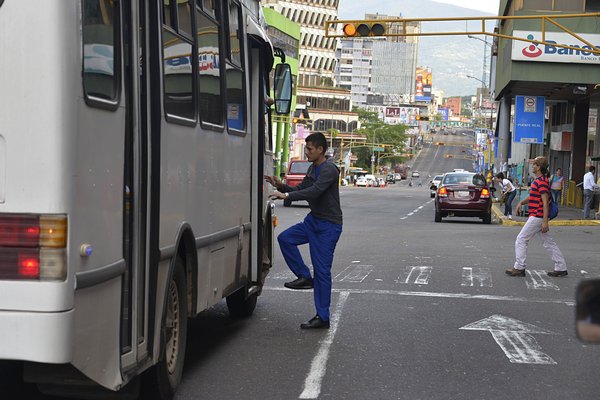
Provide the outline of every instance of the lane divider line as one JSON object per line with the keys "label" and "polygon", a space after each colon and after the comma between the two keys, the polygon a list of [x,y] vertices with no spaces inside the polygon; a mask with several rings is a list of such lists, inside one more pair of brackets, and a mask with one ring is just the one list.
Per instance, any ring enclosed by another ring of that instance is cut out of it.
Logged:
{"label": "lane divider line", "polygon": [[336,307],[331,317],[331,325],[326,336],[320,343],[319,349],[312,361],[310,370],[305,380],[304,389],[299,398],[302,399],[316,399],[320,396],[322,381],[326,371],[327,363],[329,356],[330,348],[334,340],[339,323],[342,311],[349,296],[350,292],[346,291],[341,291]]}

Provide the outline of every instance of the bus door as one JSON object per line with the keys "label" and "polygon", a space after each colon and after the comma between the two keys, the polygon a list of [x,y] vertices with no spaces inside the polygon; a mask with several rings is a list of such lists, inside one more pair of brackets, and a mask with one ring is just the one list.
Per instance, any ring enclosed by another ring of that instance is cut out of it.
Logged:
{"label": "bus door", "polygon": [[270,45],[259,35],[261,31],[252,20],[248,18],[249,56],[249,62],[251,118],[253,137],[252,163],[253,173],[252,189],[253,193],[252,222],[252,248],[257,250],[257,254],[252,254],[251,267],[251,282],[254,287],[261,287],[267,272],[262,269],[270,267],[272,259],[272,235],[270,213],[266,208],[270,204],[266,201],[268,194],[268,188],[263,179],[264,174],[272,174],[272,137],[270,129],[270,111],[265,102],[269,95],[268,72],[271,68],[273,58],[265,56],[271,53]]}
{"label": "bus door", "polygon": [[126,264],[126,271],[123,278],[121,321],[121,365],[123,375],[130,371],[134,375],[136,367],[149,356],[148,347],[148,269],[150,264],[147,257],[148,207],[149,180],[148,155],[148,87],[146,28],[145,23],[148,19],[146,2],[142,0],[136,2],[123,2],[123,39],[124,85],[126,101],[125,152],[123,207],[123,251]]}

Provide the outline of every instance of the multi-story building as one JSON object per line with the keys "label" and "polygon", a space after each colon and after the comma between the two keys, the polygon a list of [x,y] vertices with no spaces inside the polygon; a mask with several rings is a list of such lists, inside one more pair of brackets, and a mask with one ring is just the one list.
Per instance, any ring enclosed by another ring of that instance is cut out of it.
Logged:
{"label": "multi-story building", "polygon": [[[413,97],[415,89],[415,74],[417,63],[418,36],[392,36],[386,37],[348,38],[340,40],[336,55],[337,63],[335,73],[336,81],[339,87],[351,90],[353,104],[362,107],[373,104],[373,98],[376,102],[388,105],[397,105],[410,102]],[[365,20],[388,20],[397,18],[379,14],[365,14]],[[386,23],[387,33],[400,33],[401,24]],[[407,33],[418,33],[420,29],[420,23],[407,23]]]}
{"label": "multi-story building", "polygon": [[265,0],[264,6],[273,9],[301,26],[301,36],[300,45],[302,50],[300,56],[298,83],[300,87],[333,86],[333,79],[335,63],[336,38],[326,38],[324,29],[326,21],[332,21],[337,19],[339,0]]}

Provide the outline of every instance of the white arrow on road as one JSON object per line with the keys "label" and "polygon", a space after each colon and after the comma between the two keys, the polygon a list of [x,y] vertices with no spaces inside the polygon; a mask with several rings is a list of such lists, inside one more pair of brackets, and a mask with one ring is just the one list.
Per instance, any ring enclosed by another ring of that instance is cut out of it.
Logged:
{"label": "white arrow on road", "polygon": [[511,363],[536,364],[557,364],[551,357],[544,353],[534,337],[530,334],[540,334],[553,335],[555,333],[518,320],[500,315],[493,315],[489,317],[462,327],[461,330],[478,330],[489,331],[496,342],[504,352]]}

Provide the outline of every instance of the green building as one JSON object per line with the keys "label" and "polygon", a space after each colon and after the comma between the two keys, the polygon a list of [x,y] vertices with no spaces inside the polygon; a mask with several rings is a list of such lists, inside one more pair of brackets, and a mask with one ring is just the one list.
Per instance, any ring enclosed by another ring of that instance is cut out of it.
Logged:
{"label": "green building", "polygon": [[[296,99],[300,44],[301,33],[299,25],[271,8],[263,7],[263,11],[268,27],[267,31],[270,39],[275,47],[282,49],[285,55],[285,61],[290,65],[292,74],[293,84],[293,94],[291,110],[295,110],[296,106]],[[276,163],[275,173],[278,177],[281,172],[286,172],[288,162],[291,125],[292,122],[290,116],[273,115],[273,132],[276,132],[275,143],[275,153]],[[282,61],[276,57],[274,66]]]}
{"label": "green building", "polygon": [[[501,0],[499,16],[531,16],[552,15],[556,23],[568,29],[563,30],[552,21],[538,17],[530,19],[509,19],[498,22],[498,34],[528,39],[532,42],[500,38],[495,41],[492,73],[495,74],[494,97],[499,103],[497,130],[497,167],[520,163],[539,155],[548,156],[552,172],[557,168],[562,168],[566,177],[577,183],[581,182],[587,165],[593,163],[592,159],[600,153],[600,139],[598,135],[598,115],[600,104],[600,54],[593,54],[591,45],[600,47],[600,28],[596,19],[583,16],[564,18],[560,16],[575,14],[586,14],[600,11],[600,0],[572,0],[566,1],[544,0]],[[543,105],[541,127],[543,131],[542,139],[521,137],[519,132],[525,132],[528,124],[520,122],[520,117]],[[571,49],[561,48],[552,44],[569,45]],[[588,42],[580,41],[573,33]],[[514,100],[519,96],[519,104]],[[546,44],[538,43],[545,39]]]}

